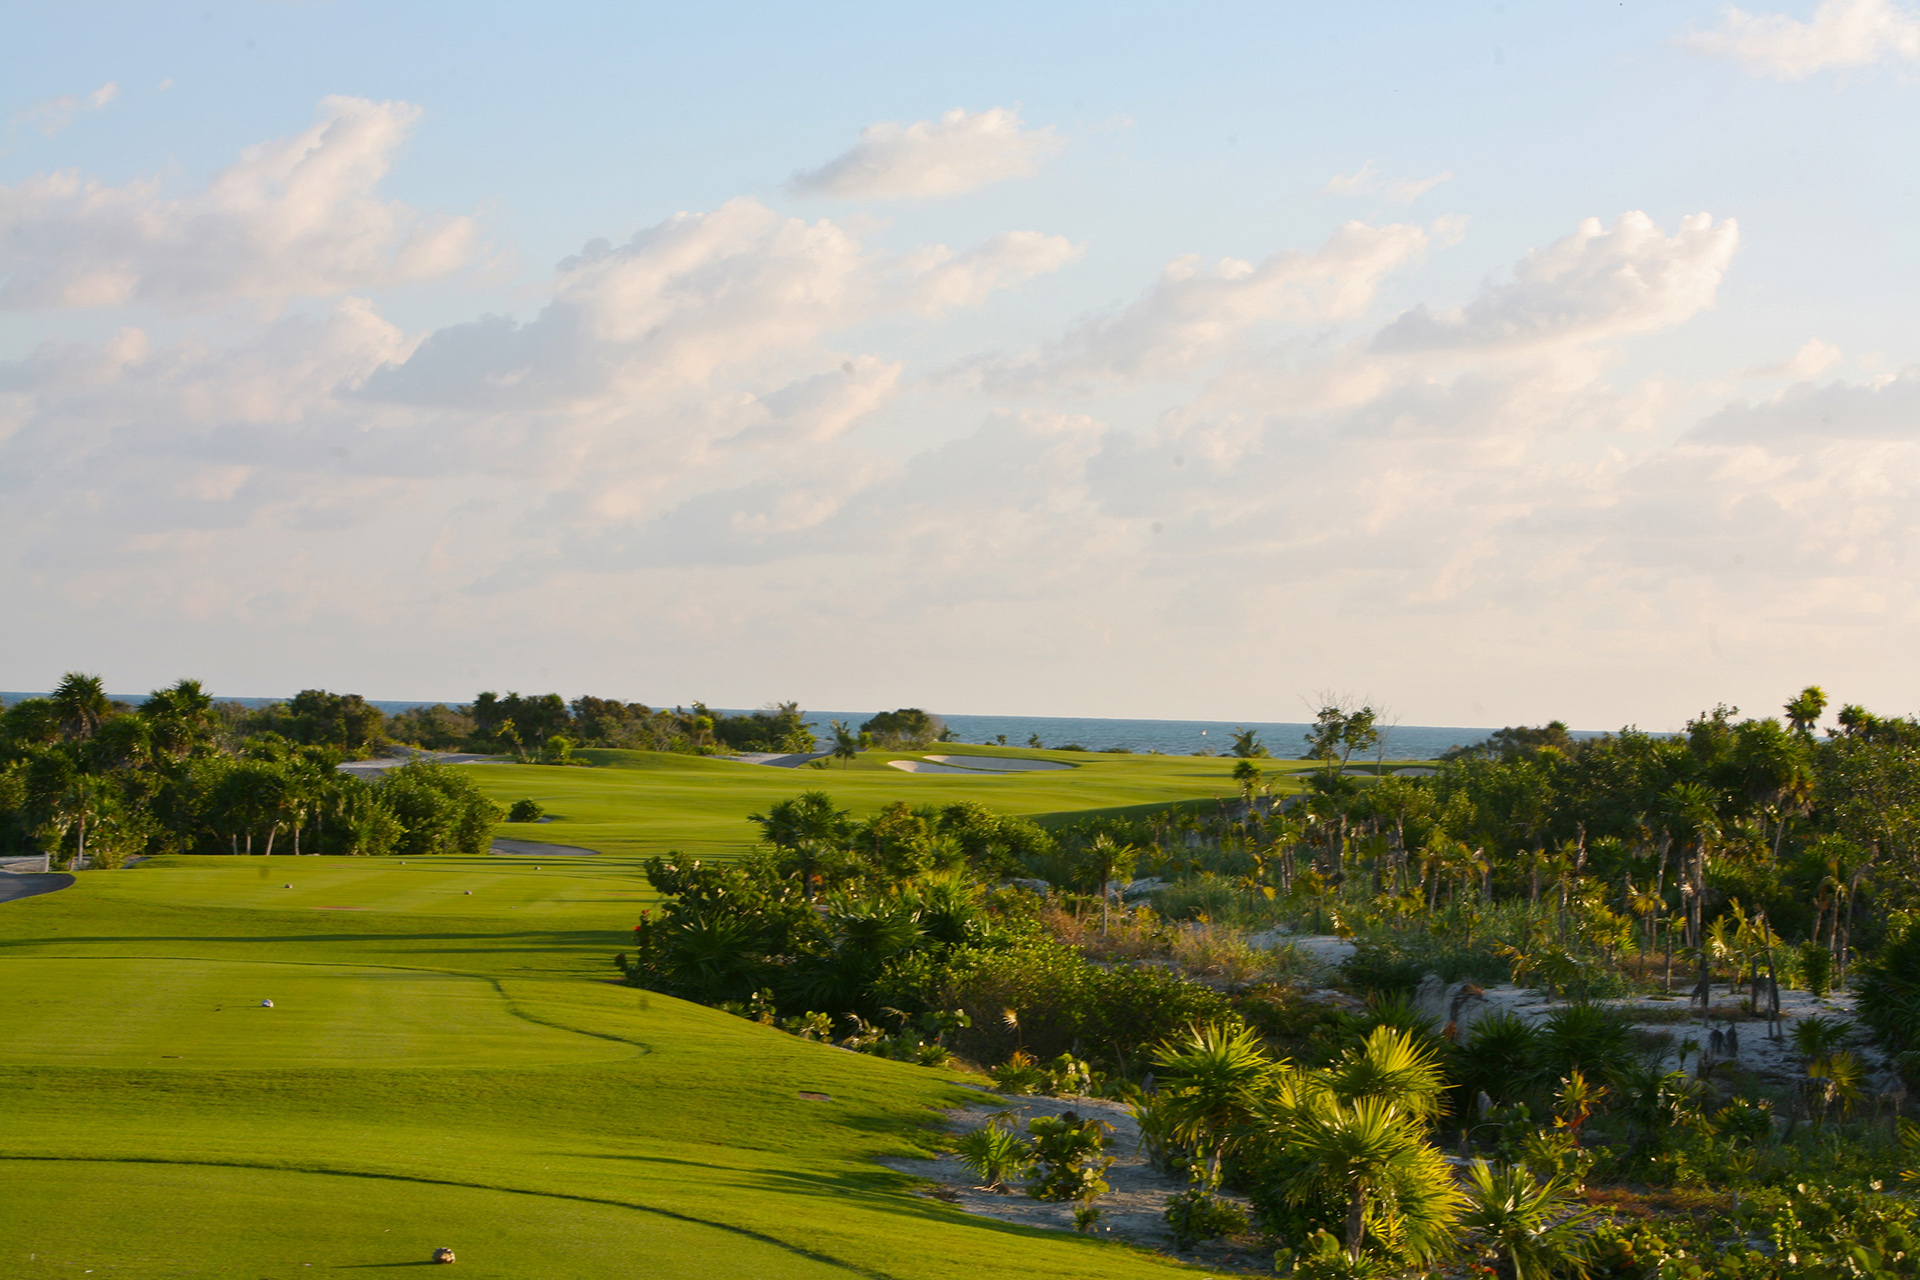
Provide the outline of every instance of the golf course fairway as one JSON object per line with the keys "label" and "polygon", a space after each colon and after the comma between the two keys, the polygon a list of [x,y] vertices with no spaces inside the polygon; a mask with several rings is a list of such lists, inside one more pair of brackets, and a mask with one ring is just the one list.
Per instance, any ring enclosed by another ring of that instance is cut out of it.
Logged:
{"label": "golf course fairway", "polygon": [[[463,1275],[511,1280],[721,1277],[1165,1277],[1191,1269],[1107,1240],[1031,1230],[965,1216],[873,1161],[928,1153],[941,1137],[940,1109],[982,1098],[955,1074],[851,1053],[612,981],[612,963],[649,893],[635,855],[660,848],[646,835],[679,807],[698,836],[721,840],[717,799],[591,795],[592,782],[644,777],[650,770],[475,766],[491,792],[516,792],[537,781],[604,826],[636,806],[620,846],[597,857],[377,859],[162,857],[119,871],[81,871],[73,887],[0,905],[0,1154],[7,1190],[0,1216],[0,1276],[276,1277],[412,1275],[438,1245],[455,1249]],[[747,786],[730,803],[732,821],[806,785],[840,792],[835,775],[695,762]],[[893,798],[951,800],[953,779],[853,769],[861,807]],[[959,779],[1049,813],[1074,807],[1058,779]],[[1121,776],[1087,789],[1087,808],[1144,802],[1151,779]],[[1227,794],[1222,761],[1205,761],[1207,795]],[[501,828],[561,839],[562,823]],[[564,842],[598,847],[575,829]]]}

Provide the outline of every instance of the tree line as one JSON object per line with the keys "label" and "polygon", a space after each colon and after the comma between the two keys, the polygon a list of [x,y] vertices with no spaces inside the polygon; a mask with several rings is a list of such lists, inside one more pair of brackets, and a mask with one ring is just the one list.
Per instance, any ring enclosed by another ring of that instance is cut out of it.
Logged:
{"label": "tree line", "polygon": [[499,811],[457,770],[419,761],[388,770],[376,784],[336,768],[381,740],[382,713],[359,698],[308,690],[287,703],[256,710],[216,702],[196,680],[183,680],[153,692],[136,706],[108,699],[99,676],[69,672],[49,697],[22,699],[0,712],[0,848],[15,854],[46,854],[58,864],[115,867],[131,857],[165,853],[409,855],[486,852]]}

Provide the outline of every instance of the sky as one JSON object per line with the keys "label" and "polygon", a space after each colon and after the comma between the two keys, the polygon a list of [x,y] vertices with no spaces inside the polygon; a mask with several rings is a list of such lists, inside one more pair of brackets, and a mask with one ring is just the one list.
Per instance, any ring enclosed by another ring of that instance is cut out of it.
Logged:
{"label": "sky", "polygon": [[1691,3],[702,4],[6,4],[0,94],[0,688],[42,688],[76,668],[129,692],[191,676],[230,696],[324,687],[376,697],[463,700],[486,688],[725,706],[922,707],[947,713],[1296,720],[1325,692],[1367,698],[1405,723],[1672,727],[1718,702],[1766,715],[1807,682],[1888,715],[1920,710],[1920,174],[1920,4],[1847,0],[1753,8]]}

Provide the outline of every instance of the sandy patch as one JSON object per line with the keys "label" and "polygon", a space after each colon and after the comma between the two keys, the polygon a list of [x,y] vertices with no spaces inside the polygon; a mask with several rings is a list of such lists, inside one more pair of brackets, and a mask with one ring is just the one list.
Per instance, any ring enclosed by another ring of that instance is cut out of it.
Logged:
{"label": "sandy patch", "polygon": [[976,775],[1000,772],[992,770],[958,768],[925,760],[890,760],[886,762],[888,767],[912,774],[941,774]]}
{"label": "sandy patch", "polygon": [[832,752],[796,753],[742,752],[716,758],[742,763],[765,766],[796,768],[816,760],[831,758]]}
{"label": "sandy patch", "polygon": [[[1113,1126],[1108,1152],[1116,1161],[1105,1176],[1112,1189],[1094,1202],[1105,1216],[1094,1233],[1173,1254],[1172,1237],[1163,1217],[1167,1198],[1185,1189],[1185,1182],[1156,1171],[1141,1153],[1137,1121],[1123,1103],[1089,1098],[1010,1097],[998,1102],[946,1112],[957,1134],[980,1128],[995,1117],[1011,1112],[1016,1131],[1024,1134],[1026,1122],[1034,1116],[1068,1113],[1095,1117]],[[882,1165],[935,1183],[925,1194],[981,1216],[1042,1229],[1073,1231],[1073,1204],[1037,1201],[1017,1189],[1011,1194],[983,1191],[955,1155],[930,1159],[881,1159]],[[1184,1256],[1214,1266],[1272,1274],[1272,1255],[1249,1240],[1206,1242]]]}

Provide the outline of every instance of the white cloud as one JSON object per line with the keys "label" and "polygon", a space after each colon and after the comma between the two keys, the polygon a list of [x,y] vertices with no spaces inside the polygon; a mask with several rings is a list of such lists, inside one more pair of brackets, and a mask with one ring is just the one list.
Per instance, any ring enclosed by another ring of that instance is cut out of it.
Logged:
{"label": "white cloud", "polygon": [[114,101],[119,93],[117,83],[109,81],[86,95],[60,95],[33,103],[15,112],[9,123],[8,133],[10,137],[23,128],[30,128],[50,138],[68,128],[80,112],[101,110]]}
{"label": "white cloud", "polygon": [[1621,215],[1610,229],[1588,218],[1575,233],[1530,254],[1516,266],[1514,282],[1488,290],[1467,306],[1437,313],[1422,305],[1403,314],[1379,334],[1377,345],[1385,350],[1472,348],[1521,348],[1543,343],[1595,342],[1669,326],[1711,306],[1738,244],[1738,225],[1730,218],[1716,224],[1707,213],[1685,217],[1677,234],[1669,238],[1646,214],[1636,211]]}
{"label": "white cloud", "polygon": [[936,121],[922,121],[909,125],[887,122],[866,127],[854,147],[815,170],[796,174],[791,184],[799,193],[851,200],[890,199],[925,199],[957,195],[1034,173],[1065,145],[1051,126],[1037,130],[1024,127],[1016,110],[996,108],[976,113],[954,108]]}
{"label": "white cloud", "polygon": [[1423,179],[1403,179],[1387,184],[1383,193],[1386,199],[1394,203],[1409,204],[1431,190],[1451,180],[1453,176],[1452,171],[1445,171]]}
{"label": "white cloud", "polygon": [[1070,378],[1098,375],[1137,378],[1185,373],[1222,354],[1251,330],[1269,322],[1322,323],[1353,319],[1371,303],[1382,279],[1421,256],[1429,240],[1420,227],[1398,224],[1377,227],[1353,221],[1342,225],[1317,251],[1278,251],[1258,263],[1228,258],[1208,266],[1195,254],[1169,262],[1153,290],[1114,316],[1082,325],[1025,373]]}
{"label": "white cloud", "polygon": [[150,304],[178,308],[206,307],[233,300],[332,295],[442,275],[463,265],[474,251],[475,227],[466,217],[423,217],[375,190],[420,112],[411,105],[332,96],[321,103],[316,123],[304,133],[251,147],[199,191],[177,198],[164,195],[157,180],[108,187],[69,171],[39,175],[0,190],[0,307],[63,308]]}
{"label": "white cloud", "polygon": [[903,266],[912,283],[910,309],[934,316],[945,310],[977,306],[992,294],[1042,274],[1049,274],[1078,259],[1084,250],[1063,237],[1031,231],[1016,231],[997,235],[976,249],[957,255],[943,245],[911,255]]}
{"label": "white cloud", "polygon": [[1353,173],[1335,176],[1327,181],[1321,189],[1322,194],[1345,196],[1378,193],[1390,203],[1409,204],[1431,190],[1452,179],[1452,171],[1445,171],[1423,179],[1400,179],[1383,181],[1373,161],[1369,160]]}
{"label": "white cloud", "polygon": [[1352,174],[1336,175],[1328,180],[1322,189],[1322,194],[1346,195],[1359,194],[1372,190],[1377,184],[1378,170],[1370,159]]}
{"label": "white cloud", "polygon": [[1743,370],[1740,377],[1753,380],[1768,380],[1781,379],[1797,381],[1813,378],[1842,362],[1843,353],[1837,346],[1813,337],[1788,359]]}
{"label": "white cloud", "polygon": [[1782,14],[1755,15],[1732,5],[1726,6],[1719,28],[1682,37],[1682,43],[1700,53],[1737,60],[1754,72],[1785,80],[1798,80],[1826,70],[1862,67],[1885,61],[1920,62],[1920,13],[1887,0],[1823,0],[1807,22]]}

